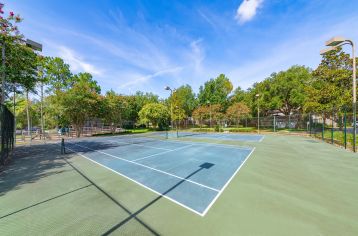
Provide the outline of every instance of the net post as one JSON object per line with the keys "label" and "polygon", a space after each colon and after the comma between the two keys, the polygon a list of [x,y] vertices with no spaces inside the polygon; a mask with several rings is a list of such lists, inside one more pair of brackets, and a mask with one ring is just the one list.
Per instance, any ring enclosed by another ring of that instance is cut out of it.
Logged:
{"label": "net post", "polygon": [[66,153],[65,148],[64,138],[62,138],[61,143],[61,154],[65,154]]}

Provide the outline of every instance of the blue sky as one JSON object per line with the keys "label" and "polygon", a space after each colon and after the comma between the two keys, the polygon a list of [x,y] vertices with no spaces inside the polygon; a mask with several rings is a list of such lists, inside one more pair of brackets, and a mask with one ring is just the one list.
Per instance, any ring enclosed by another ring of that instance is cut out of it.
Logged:
{"label": "blue sky", "polygon": [[279,0],[171,1],[136,1],[100,0],[95,1],[45,0],[19,0],[5,2],[5,11],[13,10],[25,19],[19,26],[20,30],[26,37],[42,43],[44,55],[61,57],[70,64],[73,72],[89,71],[102,87],[103,92],[112,88],[119,93],[132,94],[138,90],[155,93],[165,98],[168,94],[163,88],[168,85],[174,88],[184,84],[190,84],[196,92],[204,82],[223,73],[227,75],[236,87],[248,88],[255,82],[262,80],[274,72],[286,69],[295,64],[304,65],[315,68],[320,62],[319,50],[323,48],[325,41],[335,35],[351,38],[358,43],[358,1],[352,0],[341,1],[325,0]]}

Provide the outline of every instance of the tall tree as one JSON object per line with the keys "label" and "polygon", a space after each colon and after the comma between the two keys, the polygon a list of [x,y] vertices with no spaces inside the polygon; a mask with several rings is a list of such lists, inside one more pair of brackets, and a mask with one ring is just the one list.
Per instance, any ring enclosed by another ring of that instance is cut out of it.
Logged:
{"label": "tall tree", "polygon": [[46,92],[52,93],[50,92],[55,93],[59,91],[64,91],[68,89],[72,86],[74,82],[74,78],[70,70],[70,66],[64,62],[61,58],[57,57],[53,58],[54,57],[47,57],[44,62],[45,64],[44,66],[46,70],[46,80],[48,83],[48,91]]}
{"label": "tall tree", "polygon": [[171,104],[174,108],[178,107],[184,111],[184,116],[188,117],[192,115],[193,110],[196,106],[197,101],[196,103],[195,95],[191,87],[191,86],[186,84],[186,85],[181,86],[175,90],[171,96],[169,97],[168,101],[169,107]]}
{"label": "tall tree", "polygon": [[245,99],[247,95],[247,94],[240,86],[236,88],[233,93],[231,97],[230,96],[230,101],[233,103],[243,102]]}
{"label": "tall tree", "polygon": [[223,109],[226,109],[228,105],[228,96],[231,92],[233,88],[233,86],[229,79],[223,74],[220,74],[217,78],[213,79],[211,79],[204,84],[204,86],[200,86],[199,91],[198,97],[199,103],[200,105],[204,105],[208,103],[209,102],[212,104],[220,104]]}
{"label": "tall tree", "polygon": [[313,77],[306,89],[308,96],[305,106],[305,111],[310,112],[328,112],[334,110],[338,110],[341,108],[351,108],[352,86],[352,61],[349,56],[349,54],[344,53],[341,47],[339,47],[335,50],[331,51],[324,55],[320,64],[312,73]]}
{"label": "tall tree", "polygon": [[0,3],[0,42],[3,56],[3,60],[0,67],[0,73],[2,78],[1,95],[1,100],[4,101],[6,97],[6,93],[13,92],[18,92],[19,88],[24,88],[27,90],[31,90],[34,88],[36,80],[36,54],[29,48],[23,45],[23,35],[19,32],[17,24],[22,21],[21,17],[11,12],[5,17],[3,9],[4,4]]}
{"label": "tall tree", "polygon": [[102,117],[103,117],[105,122],[111,126],[111,130],[113,134],[114,133],[117,126],[122,124],[122,120],[124,117],[123,111],[125,110],[126,106],[125,99],[124,101],[123,96],[118,95],[112,90],[111,90],[106,93],[102,103],[103,107]]}
{"label": "tall tree", "polygon": [[[286,115],[288,115],[293,112],[301,112],[303,108],[306,99],[305,88],[310,80],[311,78],[311,72],[309,68],[302,66],[292,66],[287,70],[276,73],[272,73],[270,77],[259,83],[255,83],[253,87],[250,91],[251,103],[250,103],[252,110],[257,109],[257,102],[259,102],[260,110],[265,114],[274,111],[278,111]],[[256,93],[261,96],[256,97]]]}
{"label": "tall tree", "polygon": [[77,136],[78,137],[80,136],[83,126],[86,120],[90,118],[97,117],[100,109],[100,97],[99,93],[100,89],[96,82],[87,74],[80,74],[74,84],[72,88],[65,92],[61,92],[62,94],[60,101],[63,108],[63,114],[66,118],[75,128]]}

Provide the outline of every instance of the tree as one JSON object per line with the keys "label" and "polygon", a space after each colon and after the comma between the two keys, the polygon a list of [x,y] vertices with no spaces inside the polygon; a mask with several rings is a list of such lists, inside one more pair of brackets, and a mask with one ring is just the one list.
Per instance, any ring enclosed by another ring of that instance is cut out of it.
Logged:
{"label": "tree", "polygon": [[[270,113],[279,111],[287,116],[293,112],[298,112],[302,111],[306,97],[305,88],[310,80],[311,78],[311,73],[309,68],[302,66],[292,66],[287,70],[276,73],[272,73],[270,77],[259,83],[255,83],[249,91],[251,100],[249,103],[252,111],[257,111],[257,100],[259,99],[260,111],[266,115]],[[260,94],[258,99],[255,94]]]}
{"label": "tree", "polygon": [[65,92],[60,91],[62,98],[60,99],[60,103],[63,108],[63,114],[65,117],[75,128],[77,137],[79,137],[84,124],[87,119],[95,117],[99,115],[100,99],[99,90],[100,92],[100,87],[98,86],[96,81],[92,80],[92,75],[91,77],[89,73],[76,75],[78,76],[72,88]]}
{"label": "tree", "polygon": [[228,104],[228,96],[231,92],[233,88],[233,86],[229,79],[223,74],[221,74],[215,79],[211,79],[204,84],[204,86],[200,86],[199,91],[198,98],[200,106],[201,105],[205,105],[208,101],[212,104],[220,104],[224,110],[227,108]]}
{"label": "tree", "polygon": [[228,109],[227,108],[226,115],[229,120],[236,121],[237,123],[237,127],[239,124],[239,120],[244,117],[246,117],[249,115],[250,111],[249,107],[244,104],[243,102],[238,102],[240,103],[236,103],[232,104]]}
{"label": "tree", "polygon": [[156,95],[152,93],[144,93],[140,91],[137,91],[135,95],[131,96],[128,97],[128,107],[129,111],[127,112],[129,116],[128,118],[133,121],[136,121],[138,118],[139,111],[147,104],[152,103],[158,103],[159,101],[158,95]]}
{"label": "tree", "polygon": [[230,101],[233,103],[243,102],[245,99],[247,94],[243,89],[242,91],[241,87],[237,87],[234,91],[232,96],[230,97]]}
{"label": "tree", "polygon": [[216,121],[220,121],[224,116],[225,115],[221,112],[222,108],[221,105],[217,104],[212,104],[214,105],[209,105],[201,106],[197,107],[193,112],[193,117],[201,123],[204,121],[202,120],[210,120],[211,118],[211,122],[215,120]]}
{"label": "tree", "polygon": [[195,109],[194,110],[192,113],[193,118],[197,121],[199,121],[199,124],[202,125],[203,121],[204,120],[208,119],[209,115],[209,110],[208,106],[200,106]]}
{"label": "tree", "polygon": [[147,124],[151,123],[154,127],[164,128],[162,127],[167,125],[166,124],[169,118],[170,118],[170,114],[168,109],[165,105],[158,103],[149,103],[145,105],[144,105],[142,109],[140,110],[139,115],[140,123],[149,125]]}
{"label": "tree", "polygon": [[181,86],[173,92],[173,94],[169,97],[168,101],[169,107],[171,103],[173,107],[173,108],[178,107],[184,111],[184,116],[183,118],[191,116],[193,110],[196,106],[197,101],[196,103],[195,95],[191,87],[191,86],[186,84],[186,85]]}
{"label": "tree", "polygon": [[321,62],[317,68],[312,72],[313,78],[306,88],[307,100],[304,107],[306,112],[317,112],[322,113],[340,109],[341,108],[351,108],[352,80],[352,62],[348,54],[344,53],[341,47],[339,47],[335,50],[331,51],[324,55]]}
{"label": "tree", "polygon": [[88,85],[91,90],[99,94],[101,93],[101,87],[99,86],[97,81],[93,79],[93,76],[89,73],[85,72],[83,73],[79,73],[73,76],[73,78],[71,79],[73,82],[74,83],[80,84],[84,84]]}
{"label": "tree", "polygon": [[123,111],[126,107],[125,101],[122,96],[118,95],[112,90],[111,90],[106,93],[106,94],[103,100],[103,105],[102,118],[103,116],[105,122],[109,124],[110,124],[112,133],[114,133],[117,126],[117,125],[121,125],[123,117]]}
{"label": "tree", "polygon": [[223,109],[221,105],[219,104],[214,104],[210,106],[209,107],[209,117],[211,113],[211,119],[216,121],[217,123],[224,118],[225,115],[224,114],[222,111]]}
{"label": "tree", "polygon": [[72,74],[70,70],[70,66],[64,62],[61,58],[57,57],[53,58],[54,57],[46,57],[43,63],[44,63],[44,69],[47,73],[43,76],[45,77],[45,81],[48,83],[48,87],[47,92],[50,93],[54,93],[60,91],[64,91],[68,89],[74,84],[74,80],[75,78]]}
{"label": "tree", "polygon": [[36,54],[29,48],[22,44],[23,39],[23,35],[19,32],[17,24],[22,21],[21,17],[11,12],[5,18],[3,8],[4,4],[0,3],[0,43],[6,59],[5,64],[1,64],[1,76],[3,77],[2,86],[1,100],[4,101],[6,97],[6,93],[13,92],[18,92],[19,88],[24,88],[28,91],[34,88],[36,80]]}

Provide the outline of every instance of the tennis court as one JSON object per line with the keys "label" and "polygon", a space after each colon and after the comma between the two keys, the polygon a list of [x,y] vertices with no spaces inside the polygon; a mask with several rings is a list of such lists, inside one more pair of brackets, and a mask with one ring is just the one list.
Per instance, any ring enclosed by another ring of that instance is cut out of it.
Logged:
{"label": "tennis court", "polygon": [[51,143],[28,146],[18,146],[14,154],[14,162],[0,174],[0,235],[197,235],[286,235],[289,231],[294,235],[357,235],[358,200],[357,183],[358,171],[357,154],[343,150],[332,145],[305,137],[297,136],[283,136],[266,134],[262,142],[245,142],[209,139],[173,138],[166,139],[160,132],[147,137],[140,135],[128,135],[96,137],[66,140],[66,155],[61,155],[59,143]]}
{"label": "tennis court", "polygon": [[255,149],[251,147],[242,147],[230,145],[167,140],[139,136],[108,137],[85,139],[65,142],[67,151],[78,153],[83,157],[130,180],[155,193],[189,210],[202,216],[206,214],[217,199]]}

